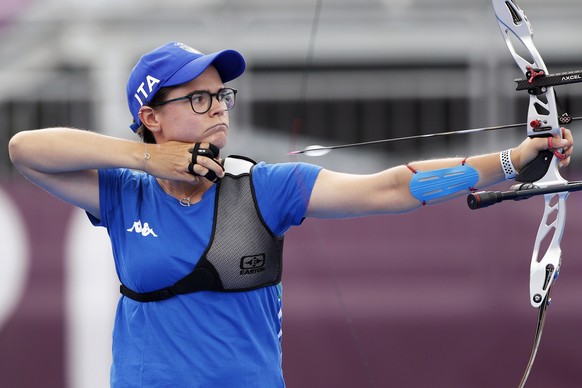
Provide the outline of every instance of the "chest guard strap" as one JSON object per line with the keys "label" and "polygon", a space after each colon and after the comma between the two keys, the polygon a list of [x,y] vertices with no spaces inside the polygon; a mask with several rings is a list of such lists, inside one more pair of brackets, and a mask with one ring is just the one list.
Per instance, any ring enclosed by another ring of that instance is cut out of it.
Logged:
{"label": "chest guard strap", "polygon": [[246,291],[277,284],[281,281],[282,267],[283,237],[274,236],[264,222],[257,205],[250,172],[255,162],[243,157],[234,156],[225,159],[225,176],[217,184],[213,229],[209,244],[193,271],[170,287],[147,293],[138,293],[121,284],[121,294],[140,302],[162,301],[176,295],[206,290],[226,292]]}

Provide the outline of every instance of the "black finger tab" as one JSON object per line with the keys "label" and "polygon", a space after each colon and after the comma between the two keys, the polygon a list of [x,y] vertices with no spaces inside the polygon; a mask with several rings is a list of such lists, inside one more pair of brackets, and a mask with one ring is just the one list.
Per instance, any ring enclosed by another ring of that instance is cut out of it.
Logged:
{"label": "black finger tab", "polygon": [[219,155],[220,151],[218,147],[213,144],[209,144],[209,149],[213,154],[212,158],[217,158]]}
{"label": "black finger tab", "polygon": [[215,172],[211,170],[209,170],[204,176],[206,179],[212,182],[216,182],[218,179],[218,178]]}
{"label": "black finger tab", "polygon": [[[209,143],[209,144],[208,148],[194,148],[198,155],[200,155],[205,156],[213,159],[218,157],[220,151],[218,147],[214,145]],[[195,143],[198,144],[199,146],[199,143]]]}
{"label": "black finger tab", "polygon": [[[189,151],[192,155],[192,164],[196,164],[196,158],[198,154],[199,156],[200,143],[195,143],[194,147],[191,149],[189,149]],[[190,167],[189,168],[190,170]],[[192,171],[191,172],[192,174]]]}
{"label": "black finger tab", "polygon": [[204,156],[211,158],[214,158],[214,153],[209,149],[201,148],[197,150],[197,155]]}

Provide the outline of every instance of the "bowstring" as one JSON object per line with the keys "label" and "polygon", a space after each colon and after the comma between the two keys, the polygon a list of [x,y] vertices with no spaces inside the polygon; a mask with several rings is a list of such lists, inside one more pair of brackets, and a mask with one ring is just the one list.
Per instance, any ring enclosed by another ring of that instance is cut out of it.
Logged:
{"label": "bowstring", "polygon": [[[297,140],[301,133],[306,114],[307,96],[310,72],[312,68],[314,59],[316,41],[322,9],[323,0],[317,0],[315,6],[303,72],[301,78],[299,96],[300,100],[297,109],[297,113],[292,123],[291,134],[289,142],[289,149],[293,150]],[[337,277],[332,270],[330,266],[323,265],[324,271],[330,280],[342,314],[352,341],[355,346],[357,353],[371,388],[376,388],[378,386],[373,376],[370,362],[366,356],[363,345],[357,330],[353,322],[353,318],[350,314]],[[330,251],[326,246],[319,230],[317,230],[317,238],[320,249],[323,256],[328,256],[326,253]],[[290,154],[289,159],[295,159]]]}

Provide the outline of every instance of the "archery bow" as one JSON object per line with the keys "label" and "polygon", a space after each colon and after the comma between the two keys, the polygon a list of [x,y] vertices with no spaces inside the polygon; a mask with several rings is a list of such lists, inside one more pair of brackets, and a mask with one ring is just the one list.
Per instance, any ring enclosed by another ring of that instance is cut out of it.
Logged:
{"label": "archery bow", "polygon": [[[553,151],[547,150],[542,152],[517,175],[516,181],[525,183],[513,187],[511,191],[504,192],[494,191],[487,191],[470,194],[467,199],[468,204],[471,209],[483,208],[507,199],[518,200],[537,195],[544,195],[544,211],[534,244],[530,267],[530,304],[539,310],[534,341],[526,369],[519,384],[519,388],[523,388],[531,371],[541,339],[552,287],[559,274],[561,262],[561,241],[565,225],[566,213],[566,201],[569,191],[582,191],[582,182],[568,182],[559,174],[559,158]],[[525,76],[525,80],[515,80],[518,84],[517,90],[527,90],[530,96],[527,123],[482,128],[381,140],[335,146],[310,146],[302,150],[289,152],[290,155],[305,154],[309,156],[322,156],[335,149],[354,147],[421,138],[479,132],[527,125],[529,137],[562,137],[561,126],[581,117],[572,118],[566,114],[559,115],[556,97],[553,86],[582,81],[582,71],[563,73],[549,74],[545,64],[533,42],[533,30],[525,14],[513,0],[492,0],[497,21],[508,48],[518,66]],[[517,52],[513,42],[520,43],[531,58],[525,58]],[[542,251],[542,243],[547,247]]]}
{"label": "archery bow", "polygon": [[[520,388],[525,385],[535,359],[540,342],[552,287],[559,273],[561,261],[561,249],[560,244],[565,225],[566,213],[566,203],[569,182],[562,178],[558,169],[559,158],[548,150],[540,153],[536,159],[522,170],[515,180],[530,183],[536,188],[549,189],[544,195],[544,212],[536,237],[530,267],[530,304],[539,309],[538,318],[534,342],[527,366],[519,385]],[[533,43],[533,30],[525,14],[513,0],[492,0],[498,24],[509,50],[518,66],[530,83],[549,74],[545,65],[537,49]],[[552,85],[527,89],[530,96],[528,114],[528,136],[533,137],[561,136],[560,123],[567,123],[567,115],[559,117],[555,93]],[[531,57],[531,62],[518,54],[513,43],[518,41]],[[475,201],[481,198],[484,194],[476,193],[468,198],[470,208],[477,208]],[[541,244],[550,241],[542,255]],[[553,186],[556,190],[552,191]]]}

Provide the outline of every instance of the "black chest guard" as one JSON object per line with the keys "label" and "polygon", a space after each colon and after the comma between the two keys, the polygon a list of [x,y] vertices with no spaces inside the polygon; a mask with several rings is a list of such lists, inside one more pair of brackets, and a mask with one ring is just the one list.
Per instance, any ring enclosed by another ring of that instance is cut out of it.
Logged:
{"label": "black chest guard", "polygon": [[160,301],[179,294],[185,294],[205,290],[227,292],[246,291],[277,284],[281,281],[282,267],[283,237],[274,236],[264,222],[257,205],[250,172],[255,162],[242,157],[235,156],[226,158],[224,165],[226,174],[217,184],[213,229],[209,244],[193,271],[170,287],[147,293],[137,293],[121,284],[121,294],[140,302]]}

